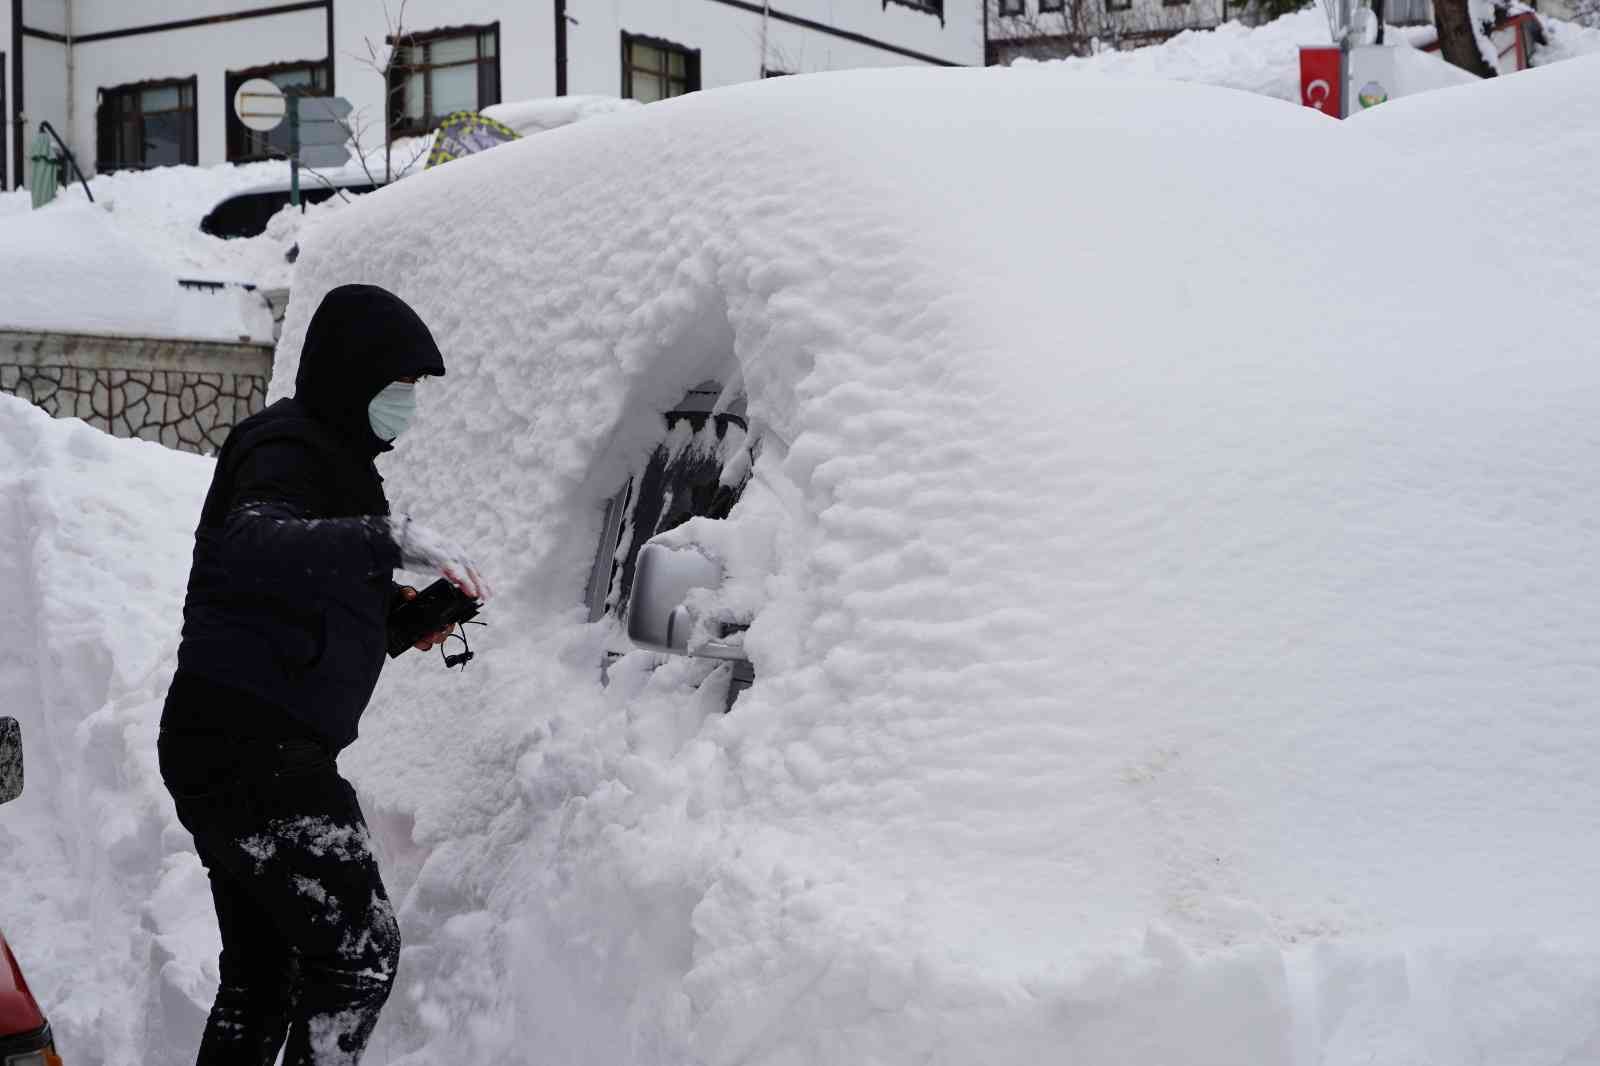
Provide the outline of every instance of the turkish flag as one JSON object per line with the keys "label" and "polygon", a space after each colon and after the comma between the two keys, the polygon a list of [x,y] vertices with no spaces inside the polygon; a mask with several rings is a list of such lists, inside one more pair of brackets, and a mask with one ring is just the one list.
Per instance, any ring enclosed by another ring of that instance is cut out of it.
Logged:
{"label": "turkish flag", "polygon": [[1343,82],[1341,50],[1337,47],[1300,47],[1300,82],[1301,100],[1303,104],[1336,118],[1343,118]]}

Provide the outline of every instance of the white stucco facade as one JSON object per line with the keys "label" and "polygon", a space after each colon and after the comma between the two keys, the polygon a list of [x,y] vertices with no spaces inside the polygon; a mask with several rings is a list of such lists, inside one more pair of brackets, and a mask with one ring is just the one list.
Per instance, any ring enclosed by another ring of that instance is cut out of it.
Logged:
{"label": "white stucco facade", "polygon": [[[102,90],[150,81],[194,79],[194,135],[200,165],[227,160],[228,75],[249,68],[300,61],[331,64],[333,91],[349,100],[380,131],[385,108],[385,81],[362,60],[371,45],[383,51],[397,1],[362,0],[21,0],[21,23],[13,17],[18,0],[0,0],[0,53],[6,54],[5,145],[7,187],[17,186],[26,162],[15,157],[19,128],[25,144],[46,119],[62,132],[86,171],[94,172],[97,154],[96,112]],[[710,88],[760,78],[764,70],[794,73],[885,65],[978,65],[984,61],[983,0],[765,0],[410,0],[405,6],[405,30],[417,34],[459,26],[497,26],[501,101],[558,95],[557,5],[565,4],[566,93],[618,95],[623,89],[622,44],[625,34],[657,39],[698,53],[699,87]],[[13,90],[15,63],[22,59],[21,98]]]}

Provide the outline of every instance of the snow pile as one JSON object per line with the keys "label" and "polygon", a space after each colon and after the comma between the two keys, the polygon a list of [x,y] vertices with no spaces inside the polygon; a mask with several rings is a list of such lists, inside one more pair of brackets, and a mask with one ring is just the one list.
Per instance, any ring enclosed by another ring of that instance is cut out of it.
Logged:
{"label": "snow pile", "polygon": [[[215,988],[215,961],[208,962],[210,989],[198,973],[170,972],[169,982],[156,979],[181,939],[198,938],[186,955],[201,960],[217,948],[214,923],[205,909],[206,881],[160,785],[154,747],[155,727],[175,651],[193,526],[211,471],[211,461],[142,441],[115,439],[76,420],[54,420],[20,399],[0,394],[0,583],[8,592],[8,607],[0,627],[0,713],[19,717],[24,735],[27,786],[21,798],[0,810],[0,921],[53,1025],[60,1048],[71,1063],[164,1063],[169,1040],[175,1056],[198,1043],[194,1001]],[[163,999],[179,1012],[169,1035]],[[192,987],[189,997],[161,991]]]}
{"label": "snow pile", "polygon": [[[474,158],[333,218],[311,238],[276,374],[285,383],[317,293],[355,279],[395,287],[434,325],[452,372],[427,390],[421,427],[389,464],[395,501],[451,523],[503,589],[482,658],[462,678],[427,669],[388,681],[348,761],[395,852],[409,948],[387,1048],[421,1061],[468,1047],[478,1059],[664,1062],[1330,1062],[1583,1057],[1600,954],[1583,833],[1599,791],[1587,711],[1600,630],[1590,538],[1600,474],[1587,404],[1600,382],[1590,348],[1600,315],[1567,248],[1600,219],[1572,176],[1592,172],[1595,116],[1571,111],[1600,88],[1600,67],[1577,65],[1430,97],[1432,124],[1395,116],[1346,126],[1250,96],[1098,78],[1062,81],[1056,69],[839,75],[709,93]],[[759,679],[726,719],[712,665],[627,655],[597,684],[607,626],[584,626],[579,605],[606,500],[654,444],[660,412],[705,377],[743,388],[762,451],[748,495],[715,535]],[[1461,127],[1498,108],[1505,124],[1411,155],[1446,113]],[[1537,176],[1542,198],[1516,212],[1483,212]],[[1506,311],[1461,312],[1489,284]]]}
{"label": "snow pile", "polygon": [[1547,65],[1578,57],[1600,53],[1600,28],[1586,26],[1579,23],[1544,17],[1540,19],[1547,37],[1547,43],[1534,51],[1532,60],[1535,66]]}
{"label": "snow pile", "polygon": [[[1253,28],[1233,20],[1213,30],[1187,30],[1156,46],[1051,61],[1042,65],[1063,73],[1102,75],[1192,82],[1233,88],[1299,103],[1299,49],[1303,46],[1327,46],[1332,42],[1328,22],[1320,7],[1313,6]],[[1397,86],[1391,93],[1394,97],[1476,81],[1476,77],[1410,45],[1405,30],[1390,27],[1387,39],[1396,43]]]}
{"label": "snow pile", "polygon": [[[27,190],[0,193],[0,246],[6,251],[0,267],[0,329],[49,329],[207,339],[272,341],[271,316],[260,295],[243,295],[238,282],[264,290],[289,286],[293,269],[286,256],[308,226],[361,194],[343,192],[303,213],[284,207],[260,237],[228,240],[202,233],[199,224],[216,205],[231,197],[252,191],[289,189],[291,168],[283,161],[204,167],[178,166],[96,175],[88,181],[100,219],[87,215],[89,200],[79,182],[62,186],[54,203],[35,213]],[[497,116],[509,115],[524,133],[536,133],[639,105],[601,96],[505,103],[489,110]],[[385,172],[382,143],[341,167],[301,173],[305,189],[368,183]],[[393,165],[399,178],[421,174],[432,139],[403,137],[393,145]],[[176,278],[235,283],[224,296],[177,290]]]}
{"label": "snow pile", "polygon": [[[1320,7],[1313,6],[1252,28],[1234,20],[1212,30],[1187,30],[1159,45],[1049,61],[1043,65],[1060,72],[1193,82],[1233,88],[1299,103],[1299,49],[1303,46],[1328,46],[1331,42],[1328,22]],[[1476,76],[1444,61],[1437,53],[1422,50],[1437,38],[1432,26],[1387,28],[1386,41],[1395,44],[1395,86],[1391,88],[1391,99],[1477,81]],[[1546,65],[1600,51],[1600,31],[1551,17],[1540,17],[1549,42],[1533,51],[1534,65]]]}
{"label": "snow pile", "polygon": [[112,221],[106,211],[86,204],[62,203],[0,221],[6,253],[0,257],[0,291],[6,294],[0,326],[7,329],[47,330],[232,341],[273,339],[271,314],[258,296],[235,286],[216,291],[183,288],[172,268]]}
{"label": "snow pile", "polygon": [[596,95],[574,95],[572,96],[503,103],[484,108],[481,114],[504,124],[525,136],[547,131],[567,125],[642,106],[636,101]]}
{"label": "snow pile", "polygon": [[[390,666],[344,766],[366,805],[407,944],[373,1062],[1279,1064],[1585,1062],[1599,1057],[1600,920],[1591,898],[1600,858],[1581,846],[1600,796],[1591,708],[1600,659],[1600,453],[1592,233],[1600,60],[1386,104],[1355,123],[1207,87],[1059,76],[1058,70],[884,71],[778,80],[674,100],[473,156],[333,213],[308,234],[273,386],[285,392],[316,299],[335,283],[375,281],[410,299],[435,331],[451,372],[421,389],[418,423],[382,466],[394,504],[470,546],[498,591],[464,674],[410,654]],[[73,1063],[182,1063],[214,980],[206,885],[154,777],[153,732],[176,634],[183,568],[208,466],[0,404],[0,471],[11,473],[0,550],[34,609],[12,613],[7,680],[29,712],[32,807],[0,810],[0,871],[39,847],[40,886],[0,885],[40,1000],[69,1026]],[[630,652],[599,676],[616,624],[587,622],[582,600],[607,501],[663,439],[662,413],[708,378],[744,395],[759,457],[733,515],[676,531],[722,555],[730,580],[707,606],[741,622],[758,679],[724,717],[725,666]]]}

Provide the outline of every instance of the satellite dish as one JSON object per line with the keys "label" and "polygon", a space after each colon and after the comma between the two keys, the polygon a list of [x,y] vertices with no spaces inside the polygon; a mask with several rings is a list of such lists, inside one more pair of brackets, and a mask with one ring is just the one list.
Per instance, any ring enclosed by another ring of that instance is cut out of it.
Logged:
{"label": "satellite dish", "polygon": [[247,128],[260,132],[268,132],[279,126],[286,118],[287,106],[284,90],[266,78],[253,78],[243,83],[235,92],[233,103],[234,113]]}

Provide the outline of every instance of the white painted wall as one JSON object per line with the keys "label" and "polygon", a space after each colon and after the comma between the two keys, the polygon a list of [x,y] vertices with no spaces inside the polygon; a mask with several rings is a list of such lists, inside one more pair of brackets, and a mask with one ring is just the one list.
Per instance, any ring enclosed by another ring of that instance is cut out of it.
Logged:
{"label": "white painted wall", "polygon": [[[199,163],[214,164],[226,158],[226,72],[277,62],[324,59],[327,54],[326,10],[313,9],[212,25],[77,43],[73,49],[75,114],[67,123],[64,48],[35,38],[28,39],[26,107],[30,115],[40,108],[62,131],[86,168],[91,171],[96,151],[96,108],[99,89],[147,80],[196,76]],[[701,51],[703,87],[710,88],[758,78],[763,65],[761,16],[711,0],[568,0],[569,26],[568,92],[617,95],[621,87],[620,35],[625,32],[665,38]],[[471,24],[500,23],[502,100],[549,96],[555,92],[554,0],[408,0],[405,27],[414,32]],[[778,10],[955,63],[980,64],[983,60],[982,0],[946,0],[946,19],[881,0],[772,0]],[[369,41],[384,55],[388,30],[382,0],[335,0],[335,89],[372,122],[374,142],[381,141],[385,90],[382,78],[361,62]],[[768,26],[766,66],[796,72],[919,63],[916,59],[773,19]],[[78,36],[244,11],[268,5],[271,0],[72,0],[72,33]],[[64,33],[65,0],[25,0],[28,24]],[[0,49],[9,43],[9,4],[0,4]]]}
{"label": "white painted wall", "polygon": [[[580,22],[569,30],[569,90],[574,93],[619,93],[621,86],[621,32],[659,37],[701,51],[702,87],[712,88],[758,78],[762,67],[762,17],[709,0],[569,0],[569,13]],[[880,0],[774,0],[774,8],[952,62],[977,65],[983,60],[981,9],[976,0],[949,0],[946,21],[893,3],[884,8]],[[916,60],[774,19],[768,22],[768,67],[799,73],[852,68],[921,64]]]}
{"label": "white painted wall", "polygon": [[52,33],[64,34],[66,29],[66,6],[63,0],[23,0],[23,21],[25,25]]}
{"label": "white painted wall", "polygon": [[[133,26],[170,22],[233,13],[277,5],[285,0],[72,0],[75,34],[88,34],[123,29]],[[252,21],[234,24],[238,27],[255,27],[259,23]],[[41,0],[59,6],[63,0]]]}
{"label": "white painted wall", "polygon": [[[25,154],[31,150],[31,145],[42,121],[48,121],[64,139],[70,138],[67,114],[66,48],[62,44],[29,36],[23,41],[25,86]],[[25,173],[29,161],[25,158],[22,165]]]}
{"label": "white painted wall", "polygon": [[[25,180],[32,142],[41,121],[49,121],[64,138],[68,137],[65,65],[66,49],[59,43],[30,36],[22,38],[21,49],[24,77],[23,152],[20,159],[13,159],[10,173],[17,184]],[[58,0],[23,0],[23,24],[52,33],[63,33],[65,29],[64,5]],[[14,102],[14,65],[19,57],[13,52],[10,36],[10,12],[8,8],[2,48],[7,51],[7,149],[13,149],[15,127],[9,123]]]}
{"label": "white painted wall", "polygon": [[88,171],[96,153],[96,111],[99,89],[153,79],[198,77],[197,94],[198,160],[205,165],[226,160],[226,115],[231,103],[226,97],[226,71],[297,59],[321,60],[327,55],[325,18],[321,10],[310,10],[240,22],[75,44],[77,105],[71,145]]}

